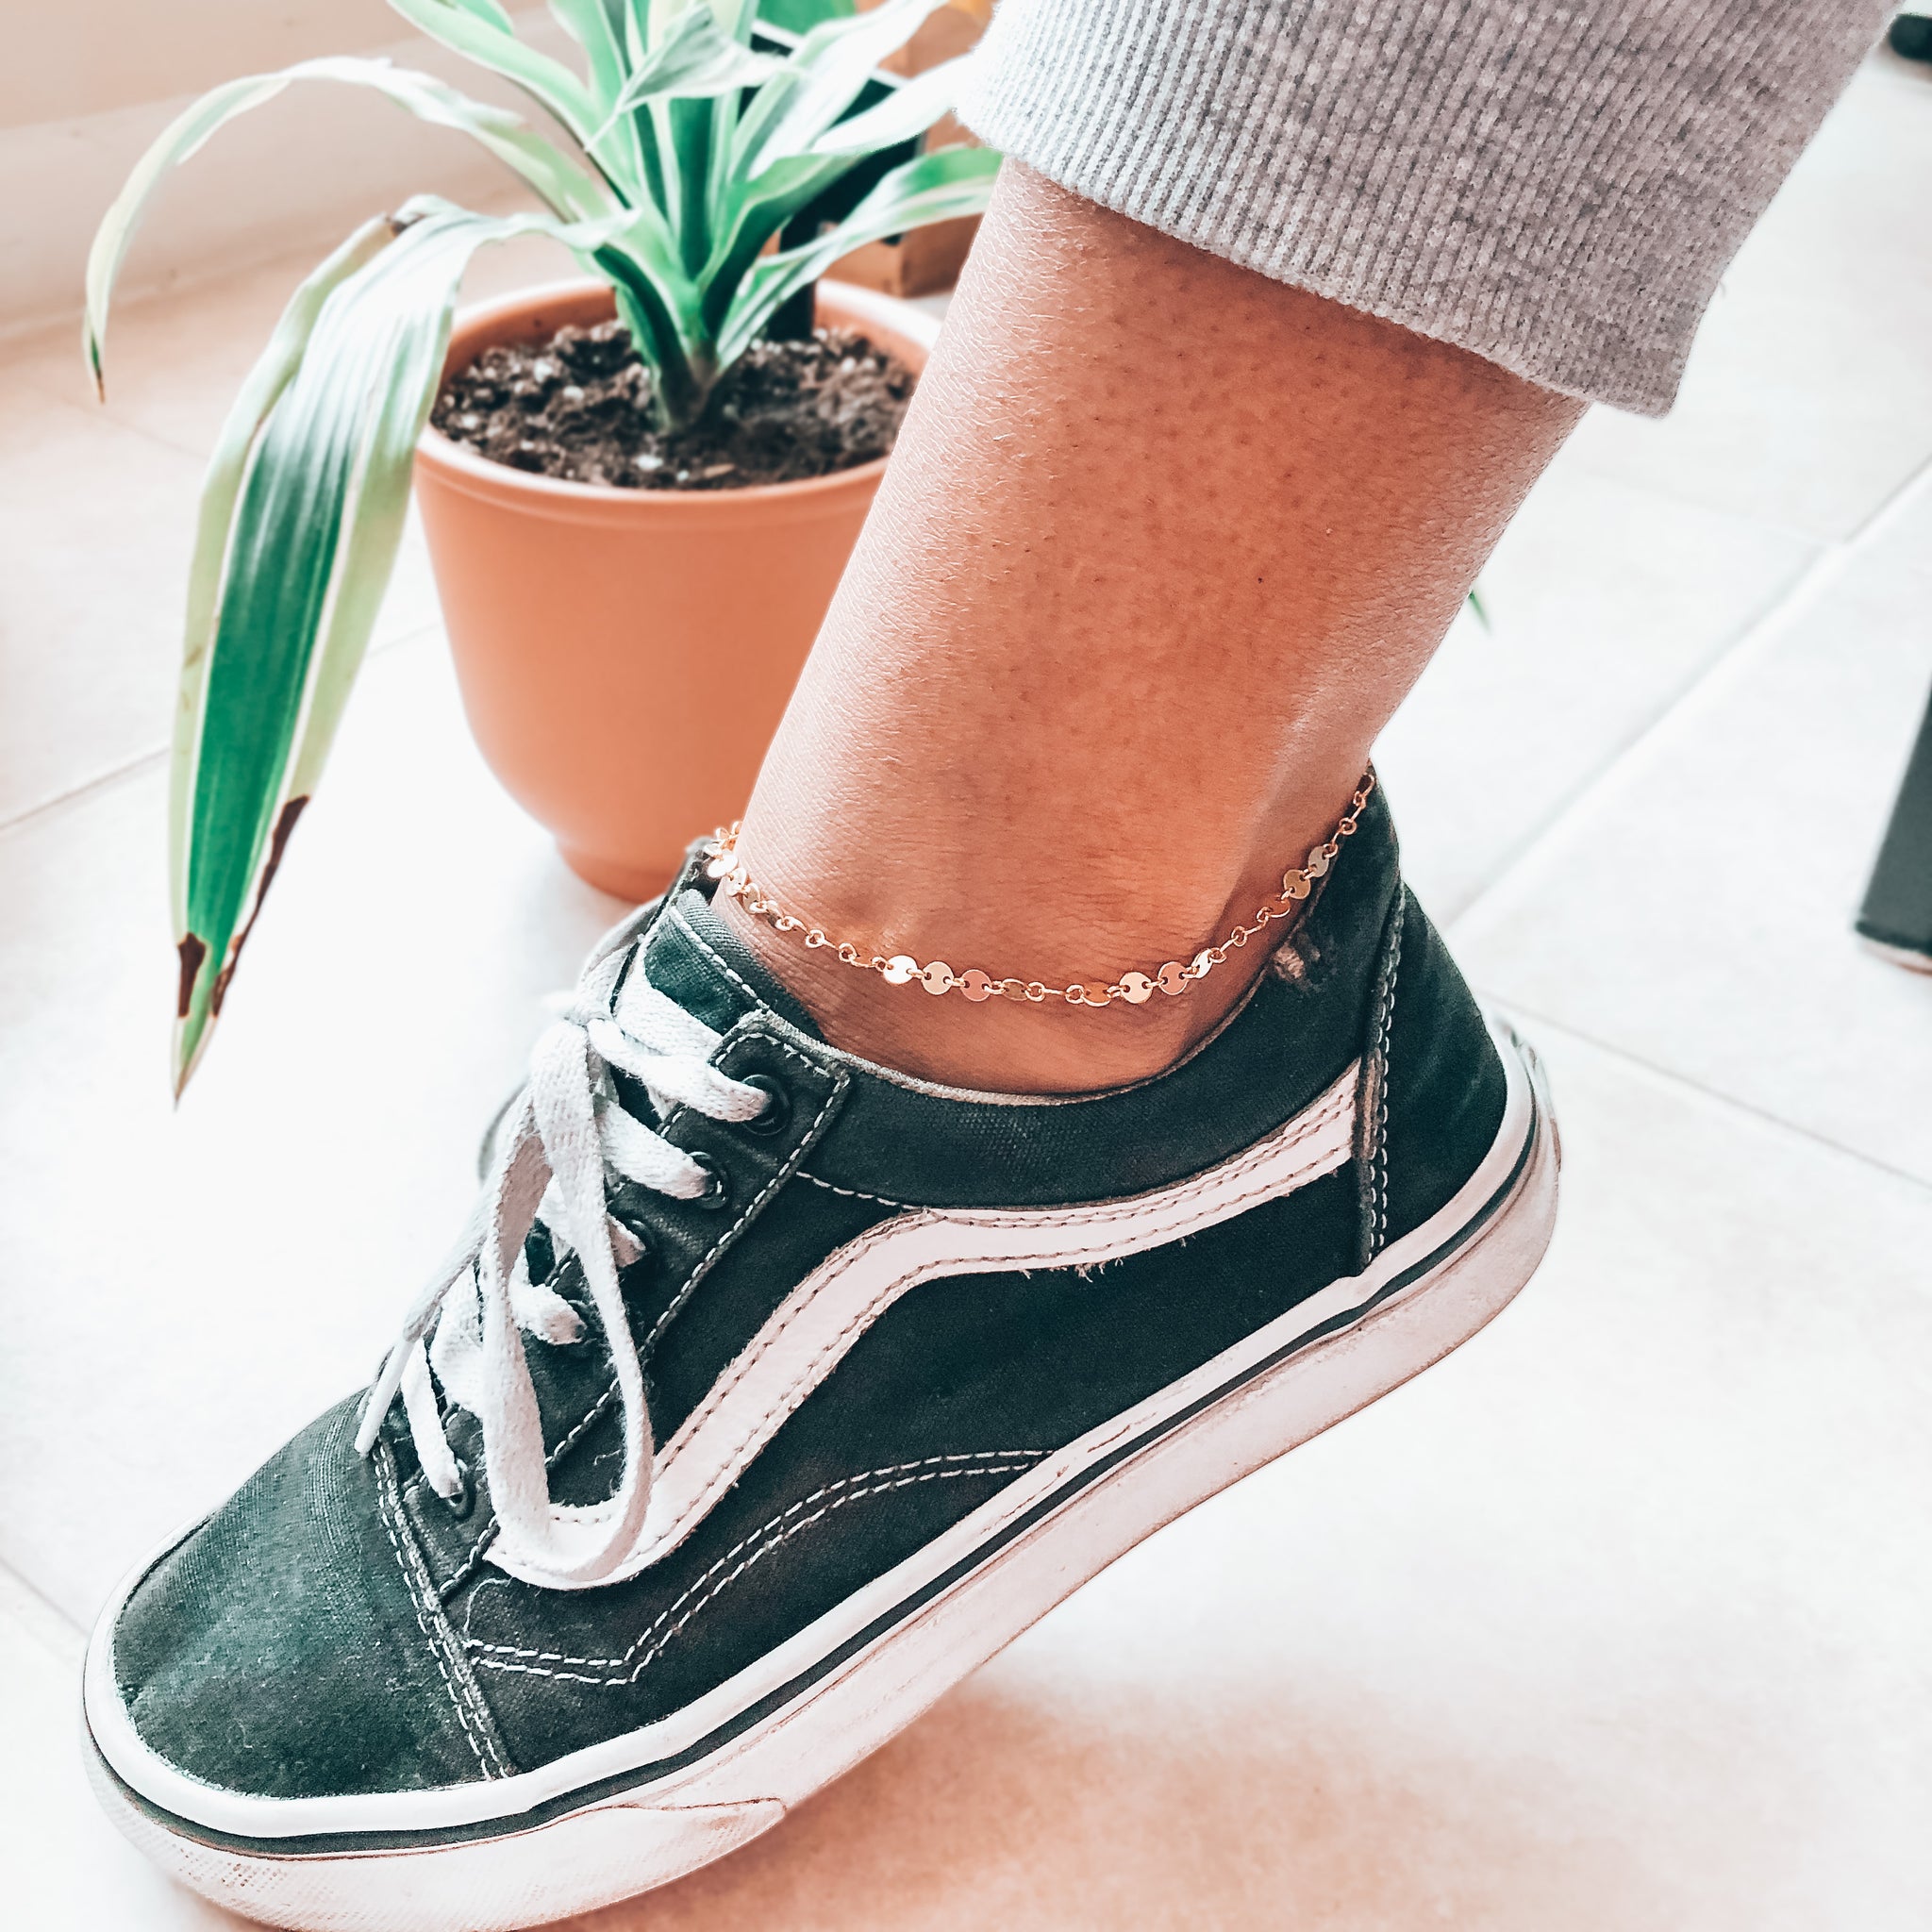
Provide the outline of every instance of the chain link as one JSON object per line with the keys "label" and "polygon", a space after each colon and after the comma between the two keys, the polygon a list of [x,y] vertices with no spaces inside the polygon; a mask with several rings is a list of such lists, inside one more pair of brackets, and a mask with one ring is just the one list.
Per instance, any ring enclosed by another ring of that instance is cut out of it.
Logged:
{"label": "chain link", "polygon": [[1322,843],[1310,849],[1302,866],[1285,872],[1280,892],[1217,945],[1205,948],[1186,963],[1169,959],[1151,975],[1133,969],[1110,983],[1054,987],[1038,980],[995,977],[975,967],[958,974],[942,959],[922,966],[909,955],[863,954],[851,941],[832,941],[823,927],[785,909],[748,872],[735,850],[741,824],[720,829],[703,847],[707,874],[750,915],[766,921],[778,933],[803,932],[808,949],[833,948],[842,964],[876,974],[891,985],[918,983],[935,996],[957,991],[974,1003],[1000,996],[1037,1005],[1056,999],[1072,1006],[1105,1007],[1117,999],[1132,1005],[1144,1004],[1156,991],[1178,997],[1274,922],[1289,919],[1340,854],[1341,842],[1353,835],[1377,781],[1371,768],[1353,795],[1349,808]]}

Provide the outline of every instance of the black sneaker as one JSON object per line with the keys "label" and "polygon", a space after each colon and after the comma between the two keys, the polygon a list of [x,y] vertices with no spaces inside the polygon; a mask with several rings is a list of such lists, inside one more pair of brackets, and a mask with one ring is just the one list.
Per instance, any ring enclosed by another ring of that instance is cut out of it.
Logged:
{"label": "black sneaker", "polygon": [[609,937],[586,969],[574,1013],[543,1035],[473,1226],[408,1324],[372,1397],[343,1402],[294,1440],[225,1507],[141,1568],[104,1614],[87,1661],[85,1704],[98,1792],[125,1831],[171,1873],[221,1904],[282,1926],[480,1931],[576,1914],[673,1878],[743,1843],[885,1740],[1063,1597],[1163,1524],[1415,1374],[1481,1328],[1527,1280],[1555,1214],[1557,1143],[1534,1058],[1480,1014],[1431,925],[1399,881],[1392,827],[1378,796],[1247,1002],[1177,1067],[1128,1089],[1052,1100],[950,1091],[839,1054],[716,921],[697,873]]}

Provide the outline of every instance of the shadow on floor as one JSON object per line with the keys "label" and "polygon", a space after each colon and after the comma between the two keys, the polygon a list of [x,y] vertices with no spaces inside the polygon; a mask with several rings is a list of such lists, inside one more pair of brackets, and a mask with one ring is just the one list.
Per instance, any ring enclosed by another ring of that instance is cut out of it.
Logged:
{"label": "shadow on floor", "polygon": [[1527,1763],[1499,1778],[1494,1766],[1423,1762],[1388,1728],[1351,1735],[1273,1693],[1210,1709],[1094,1707],[1092,1699],[1059,1698],[1010,1658],[961,1688],[909,1731],[741,1853],[642,1899],[568,1923],[578,1932],[696,1932],[727,1927],[788,1932],[1104,1927],[1294,1926],[1297,1932],[1405,1932],[1436,1925],[1509,1932],[1591,1932],[1656,1927],[1667,1918],[1636,1855],[1574,1829],[1573,1807],[1552,1796],[1543,1769]]}

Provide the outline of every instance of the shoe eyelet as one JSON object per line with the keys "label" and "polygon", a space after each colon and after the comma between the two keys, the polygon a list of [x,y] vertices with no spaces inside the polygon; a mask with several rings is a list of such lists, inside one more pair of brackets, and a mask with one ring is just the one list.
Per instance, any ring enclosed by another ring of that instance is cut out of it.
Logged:
{"label": "shoe eyelet", "polygon": [[768,1095],[768,1104],[761,1113],[741,1124],[746,1133],[762,1137],[778,1135],[789,1125],[792,1110],[790,1093],[780,1081],[768,1074],[756,1073],[742,1076],[741,1083]]}
{"label": "shoe eyelet", "polygon": [[627,1211],[615,1200],[607,1200],[607,1210],[625,1229],[638,1244],[641,1253],[631,1261],[623,1265],[625,1270],[641,1267],[656,1258],[656,1233],[641,1211]]}
{"label": "shoe eyelet", "polygon": [[563,1354],[573,1356],[584,1353],[598,1338],[601,1332],[593,1312],[575,1301],[567,1301],[568,1305],[577,1316],[579,1325],[577,1334],[571,1339],[550,1344],[554,1349]]}
{"label": "shoe eyelet", "polygon": [[691,1153],[690,1157],[708,1176],[706,1191],[689,1200],[689,1205],[708,1211],[718,1211],[727,1205],[729,1194],[729,1180],[726,1173],[711,1156],[700,1151]]}
{"label": "shoe eyelet", "polygon": [[[658,1257],[655,1244],[650,1241],[640,1241],[641,1251],[634,1259],[620,1265],[619,1272],[620,1282],[628,1288],[650,1278],[655,1272]],[[585,1336],[589,1335],[593,1324],[591,1313],[579,1306],[579,1314],[585,1324]]]}
{"label": "shoe eyelet", "polygon": [[460,1485],[456,1494],[442,1499],[452,1518],[458,1522],[466,1521],[473,1511],[475,1500],[475,1484],[471,1467],[465,1459],[457,1457],[456,1465]]}
{"label": "shoe eyelet", "polygon": [[556,1272],[556,1257],[554,1243],[548,1229],[540,1222],[533,1222],[523,1244],[532,1283],[541,1285]]}

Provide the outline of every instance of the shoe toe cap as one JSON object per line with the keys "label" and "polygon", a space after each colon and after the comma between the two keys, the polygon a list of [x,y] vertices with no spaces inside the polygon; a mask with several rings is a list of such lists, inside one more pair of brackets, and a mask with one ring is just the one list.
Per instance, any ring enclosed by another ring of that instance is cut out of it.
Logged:
{"label": "shoe toe cap", "polygon": [[[451,1674],[452,1646],[440,1639],[436,1605],[421,1601],[405,1562],[406,1525],[396,1521],[376,1463],[355,1454],[356,1403],[331,1410],[273,1457],[230,1501],[152,1566],[111,1614],[112,1681],[141,1751],[200,1784],[258,1797],[294,1798],[408,1791],[465,1783],[507,1767],[485,1763],[495,1742],[488,1713]],[[139,1789],[139,1767],[115,1765]]]}

